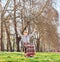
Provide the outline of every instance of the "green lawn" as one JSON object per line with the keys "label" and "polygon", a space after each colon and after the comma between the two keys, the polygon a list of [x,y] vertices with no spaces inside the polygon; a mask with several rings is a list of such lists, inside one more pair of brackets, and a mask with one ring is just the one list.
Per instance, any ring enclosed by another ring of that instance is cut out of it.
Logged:
{"label": "green lawn", "polygon": [[0,62],[60,62],[60,53],[50,53],[52,52],[48,53],[46,52],[42,53],[44,52],[39,53],[35,53],[37,54],[33,57],[24,57],[24,53],[16,52],[0,52]]}

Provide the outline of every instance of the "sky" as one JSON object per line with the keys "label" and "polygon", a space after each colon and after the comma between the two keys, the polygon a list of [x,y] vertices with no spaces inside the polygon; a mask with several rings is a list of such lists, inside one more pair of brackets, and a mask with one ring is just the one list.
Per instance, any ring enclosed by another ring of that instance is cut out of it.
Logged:
{"label": "sky", "polygon": [[59,34],[60,32],[60,0],[55,0],[57,1],[56,4],[56,8],[58,12],[59,16],[59,22],[58,29],[57,30]]}
{"label": "sky", "polygon": [[[57,30],[59,34],[60,32],[60,0],[54,0],[56,1],[54,5],[54,6],[58,12],[59,16],[59,24]],[[1,5],[4,5],[5,4],[7,0],[1,0],[3,4]]]}
{"label": "sky", "polygon": [[60,0],[57,0],[56,5],[56,7],[59,13],[60,13]]}

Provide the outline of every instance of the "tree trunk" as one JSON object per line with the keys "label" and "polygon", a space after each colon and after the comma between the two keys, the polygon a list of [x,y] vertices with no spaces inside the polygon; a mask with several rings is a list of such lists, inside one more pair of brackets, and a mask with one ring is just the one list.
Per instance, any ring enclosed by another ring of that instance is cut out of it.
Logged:
{"label": "tree trunk", "polygon": [[3,16],[1,12],[1,51],[4,51],[4,47],[3,40]]}
{"label": "tree trunk", "polygon": [[40,39],[37,39],[37,43],[36,41],[37,45],[37,47],[36,48],[38,53],[40,50]]}
{"label": "tree trunk", "polygon": [[5,20],[4,22],[5,26],[7,35],[7,51],[9,51],[9,47],[11,52],[12,50],[12,46],[10,40],[10,32],[7,30],[9,29],[6,25]]}
{"label": "tree trunk", "polygon": [[16,40],[17,50],[17,52],[21,51],[19,49],[19,40],[20,42],[17,32],[17,28],[16,17],[16,0],[14,0],[14,28],[16,36]]}

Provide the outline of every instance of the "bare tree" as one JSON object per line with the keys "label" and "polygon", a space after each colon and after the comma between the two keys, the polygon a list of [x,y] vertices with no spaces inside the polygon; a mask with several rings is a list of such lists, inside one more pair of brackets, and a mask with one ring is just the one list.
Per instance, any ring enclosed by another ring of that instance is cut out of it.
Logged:
{"label": "bare tree", "polygon": [[[5,25],[5,29],[6,33],[8,39],[6,39],[8,42],[7,46],[8,46],[7,50],[9,47],[11,52],[13,48],[11,44],[15,45],[16,50],[19,51],[21,50],[19,50],[20,46],[19,48],[19,43],[21,39],[21,37],[19,37],[19,35],[17,31],[17,28],[19,28],[19,31],[20,29],[23,34],[23,31],[27,28],[29,32],[29,33],[33,32],[34,28],[35,29],[37,30],[37,34],[36,32],[32,38],[31,37],[31,42],[33,43],[32,41],[36,41],[34,42],[36,47],[37,51],[47,51],[48,48],[50,52],[51,49],[57,49],[59,48],[59,44],[57,30],[56,22],[58,19],[58,15],[57,11],[53,8],[52,3],[53,3],[52,0],[43,0],[45,1],[41,0],[17,0],[19,1],[15,0],[7,0],[7,1],[1,14],[1,21],[2,19],[1,24],[1,47],[2,49],[0,50],[4,50],[4,47],[3,42],[4,44],[3,35],[3,29]],[[12,40],[12,43],[11,42],[11,38],[10,40],[11,35],[11,29],[13,29],[12,31],[14,32],[13,35],[15,35],[14,39],[16,39],[15,42],[14,44]],[[12,27],[12,28],[9,27],[13,26]],[[7,22],[8,20],[8,24]]]}

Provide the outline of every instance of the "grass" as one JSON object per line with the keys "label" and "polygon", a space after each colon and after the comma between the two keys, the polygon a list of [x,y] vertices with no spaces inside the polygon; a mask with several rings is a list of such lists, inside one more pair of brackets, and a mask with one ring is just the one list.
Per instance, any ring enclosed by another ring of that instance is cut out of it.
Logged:
{"label": "grass", "polygon": [[44,52],[36,53],[37,54],[33,57],[24,57],[24,53],[16,52],[0,52],[0,62],[60,62],[60,53],[54,52],[56,53],[50,52],[46,53],[48,52]]}

